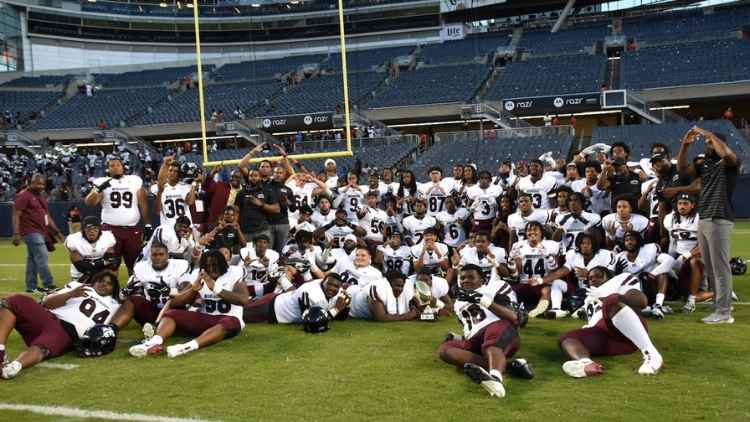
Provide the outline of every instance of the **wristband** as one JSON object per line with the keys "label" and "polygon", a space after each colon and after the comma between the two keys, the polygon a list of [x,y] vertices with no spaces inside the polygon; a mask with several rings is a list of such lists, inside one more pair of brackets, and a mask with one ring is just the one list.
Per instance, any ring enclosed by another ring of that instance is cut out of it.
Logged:
{"label": "wristband", "polygon": [[494,300],[490,297],[485,295],[484,294],[480,300],[480,305],[486,308],[488,308],[492,305],[493,301]]}

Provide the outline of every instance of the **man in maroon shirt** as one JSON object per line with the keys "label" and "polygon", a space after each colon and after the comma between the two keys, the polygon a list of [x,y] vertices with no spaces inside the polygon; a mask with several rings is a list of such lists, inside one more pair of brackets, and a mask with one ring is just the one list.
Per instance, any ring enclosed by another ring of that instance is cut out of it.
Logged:
{"label": "man in maroon shirt", "polygon": [[28,188],[23,190],[16,195],[13,211],[13,245],[18,246],[22,240],[26,243],[28,252],[26,266],[26,292],[40,292],[37,288],[37,277],[41,276],[44,286],[44,290],[54,289],[53,279],[48,266],[48,253],[46,242],[48,225],[59,242],[64,242],[62,234],[49,214],[47,201],[42,195],[45,185],[45,178],[39,174],[35,174],[32,178]]}

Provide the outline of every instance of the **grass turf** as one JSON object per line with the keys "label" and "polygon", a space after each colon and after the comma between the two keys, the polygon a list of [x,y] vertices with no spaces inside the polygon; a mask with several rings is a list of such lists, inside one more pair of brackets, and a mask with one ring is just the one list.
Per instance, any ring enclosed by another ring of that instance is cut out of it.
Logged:
{"label": "grass turf", "polygon": [[[750,367],[745,360],[750,329],[750,306],[737,305],[733,326],[707,326],[697,321],[708,313],[704,305],[694,315],[675,314],[662,321],[648,321],[653,340],[664,356],[667,367],[656,377],[640,377],[633,371],[641,364],[640,354],[599,360],[607,370],[605,377],[577,380],[566,377],[559,368],[563,360],[556,346],[559,334],[582,325],[580,321],[532,320],[522,332],[522,345],[518,356],[527,358],[537,372],[534,381],[506,378],[507,398],[494,399],[452,367],[440,362],[435,352],[447,330],[460,331],[453,317],[433,323],[375,323],[363,321],[334,322],[330,331],[322,335],[305,335],[298,326],[251,324],[238,337],[173,360],[161,357],[138,360],[127,355],[127,347],[139,339],[140,331],[135,323],[122,332],[117,350],[104,358],[83,360],[72,353],[51,362],[81,365],[73,370],[31,368],[12,381],[0,381],[0,403],[18,403],[229,421],[266,420],[376,420],[380,421],[423,420],[546,420],[565,416],[590,420],[750,420],[750,406],[745,398],[750,379]],[[0,241],[0,297],[23,290],[25,249]],[[731,254],[750,257],[750,223],[737,223]],[[78,420],[73,418],[0,410],[0,421],[25,421]],[[68,272],[66,253],[59,248],[50,259],[57,284],[62,285]],[[750,275],[735,278],[735,289],[743,300],[750,299]],[[22,339],[14,332],[7,343],[11,357],[23,348]]]}

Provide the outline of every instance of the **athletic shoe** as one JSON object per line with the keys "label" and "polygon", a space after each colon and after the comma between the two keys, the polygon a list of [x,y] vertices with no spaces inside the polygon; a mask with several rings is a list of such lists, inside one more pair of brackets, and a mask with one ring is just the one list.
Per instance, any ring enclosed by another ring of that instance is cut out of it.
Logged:
{"label": "athletic shoe", "polygon": [[57,290],[57,288],[53,283],[52,285],[46,286],[43,287],[38,290],[41,290],[43,292],[48,293]]}
{"label": "athletic shoe", "polygon": [[702,319],[702,322],[709,324],[734,324],[734,318],[729,314],[724,314],[712,313],[712,314]]}
{"label": "athletic shoe", "polygon": [[155,332],[155,328],[153,324],[149,323],[145,323],[142,327],[142,332],[144,336],[144,340],[148,340],[152,338],[154,336]]}
{"label": "athletic shoe", "polygon": [[22,367],[21,363],[17,361],[14,361],[9,363],[2,366],[2,370],[0,372],[0,377],[7,380],[11,379],[16,377],[20,371],[21,371]]}
{"label": "athletic shoe", "polygon": [[670,305],[668,305],[664,304],[666,305],[661,305],[662,312],[666,315],[669,314],[673,314],[674,312]]}
{"label": "athletic shoe", "polygon": [[44,295],[46,292],[43,290],[39,288],[36,288],[32,289],[27,289],[25,293],[34,294]]}
{"label": "athletic shoe", "polygon": [[186,343],[177,344],[167,347],[167,356],[170,358],[174,358],[188,353],[194,350]]}
{"label": "athletic shoe", "polygon": [[482,367],[471,363],[466,363],[464,366],[464,372],[471,380],[480,385],[491,395],[502,399],[505,395],[505,390],[501,380],[498,378],[492,375]]}
{"label": "athletic shoe", "polygon": [[451,341],[460,341],[464,340],[463,336],[455,333],[451,331],[450,331],[445,335],[444,340],[444,342]]}
{"label": "athletic shoe", "polygon": [[534,378],[534,373],[532,369],[526,360],[522,358],[518,358],[511,361],[507,368],[508,372],[512,375],[529,380]]}
{"label": "athletic shoe", "polygon": [[581,307],[571,312],[570,317],[576,319],[586,320],[587,318],[585,310],[583,307]]}
{"label": "athletic shoe", "polygon": [[163,353],[164,351],[163,345],[159,344],[155,344],[151,345],[144,341],[145,342],[140,343],[129,348],[129,354],[134,357],[138,358],[142,358],[151,355],[157,355]]}
{"label": "athletic shoe", "polygon": [[663,357],[655,350],[652,352],[647,351],[643,353],[644,357],[644,361],[638,370],[638,373],[642,375],[655,375],[663,365]]}
{"label": "athletic shoe", "polygon": [[696,306],[694,302],[686,302],[683,307],[682,309],[682,313],[687,314],[693,313],[696,309]]}
{"label": "athletic shoe", "polygon": [[640,311],[640,312],[642,316],[651,316],[652,314],[652,308],[651,306],[647,306]]}
{"label": "athletic shoe", "polygon": [[581,359],[568,361],[563,364],[562,367],[563,372],[569,376],[576,378],[581,378],[585,377],[603,375],[604,369],[600,364],[588,358],[583,358]]}
{"label": "athletic shoe", "polygon": [[559,309],[549,309],[543,314],[544,318],[549,319],[559,319],[567,317],[570,313],[566,311]]}
{"label": "athletic shoe", "polygon": [[651,310],[651,316],[656,319],[660,320],[664,318],[664,311],[662,307],[658,305],[654,305]]}
{"label": "athletic shoe", "polygon": [[535,318],[542,314],[546,311],[549,306],[549,301],[545,300],[540,300],[538,304],[533,310],[529,312],[528,317],[531,318]]}
{"label": "athletic shoe", "polygon": [[731,297],[733,301],[738,301],[740,300],[738,296],[735,292],[736,291],[732,291],[731,293]]}

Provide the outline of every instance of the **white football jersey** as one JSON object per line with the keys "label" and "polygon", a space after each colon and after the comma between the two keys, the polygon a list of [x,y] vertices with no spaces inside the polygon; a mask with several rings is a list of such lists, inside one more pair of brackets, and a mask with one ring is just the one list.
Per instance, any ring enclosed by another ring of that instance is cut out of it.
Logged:
{"label": "white football jersey", "polygon": [[446,187],[444,183],[440,182],[440,183],[427,182],[427,183],[418,184],[418,194],[427,201],[427,214],[430,216],[434,216],[443,211],[446,198],[450,195],[450,186]]}
{"label": "white football jersey", "polygon": [[518,269],[519,273],[519,282],[526,283],[534,276],[538,276],[543,277],[558,268],[557,258],[561,253],[561,244],[550,240],[544,240],[534,247],[527,240],[515,242],[511,250],[510,259],[521,258],[521,268]]}
{"label": "white football jersey", "polygon": [[419,244],[422,240],[424,231],[429,228],[437,226],[437,220],[432,215],[425,215],[422,219],[418,219],[414,214],[404,218],[402,223],[404,230],[408,233],[407,237],[411,237],[413,244]]}
{"label": "white football jersey", "polygon": [[381,245],[377,248],[383,255],[383,265],[385,273],[392,271],[398,271],[405,275],[409,275],[411,272],[411,249],[407,246],[403,245],[395,250],[389,245]]}
{"label": "white football jersey", "polygon": [[675,257],[691,252],[698,244],[698,239],[697,235],[700,218],[697,212],[692,216],[683,217],[678,214],[676,210],[665,216],[663,223],[664,227],[669,234],[670,239],[669,254]]}
{"label": "white football jersey", "polygon": [[457,247],[466,240],[466,231],[464,227],[464,223],[469,215],[469,211],[464,208],[458,208],[455,213],[451,214],[446,210],[436,215],[436,220],[443,226],[444,238],[444,243],[452,247]]}
{"label": "white football jersey", "polygon": [[383,274],[377,269],[370,265],[365,267],[356,267],[351,260],[339,259],[334,267],[333,272],[339,274],[343,283],[346,283],[352,285],[357,285],[363,288],[373,282],[383,278]]}
{"label": "white football jersey", "polygon": [[[257,253],[254,247],[245,247],[240,250],[240,256],[245,269],[245,276],[244,281],[248,287],[252,286],[256,296],[261,296],[264,288],[263,285],[268,282],[268,275],[275,276],[279,269],[279,255],[275,250],[267,249],[263,257],[258,257]],[[268,260],[267,264],[260,260],[264,257]]]}
{"label": "white football jersey", "polygon": [[[105,252],[116,245],[116,240],[111,231],[102,231],[98,239],[92,243],[87,240],[83,231],[80,231],[67,236],[65,240],[65,247],[70,251],[75,251],[85,260],[93,261],[104,257]],[[71,281],[78,281],[83,274],[78,271],[72,263],[70,266]]]}
{"label": "white football jersey", "polygon": [[498,209],[498,198],[503,194],[503,189],[498,185],[490,185],[487,189],[483,189],[477,184],[466,190],[466,195],[473,213],[473,217],[475,221],[488,220],[494,219],[496,217]]}
{"label": "white football jersey", "polygon": [[[311,269],[318,269],[316,261],[316,257],[320,257],[322,255],[322,251],[320,247],[315,245],[306,250],[300,250],[296,243],[291,243],[284,246],[281,254],[287,258],[299,258],[307,260]],[[309,270],[302,275],[304,281],[309,281],[313,279],[313,275],[311,270]]]}
{"label": "white football jersey", "polygon": [[346,212],[348,221],[355,223],[357,222],[357,212],[361,207],[365,205],[365,193],[357,188],[345,187],[340,189],[339,194],[334,202],[334,208],[338,208],[341,205]]}
{"label": "white football jersey", "polygon": [[546,224],[549,215],[543,210],[532,209],[532,212],[527,216],[523,216],[520,211],[518,211],[508,216],[507,224],[511,232],[515,234],[518,241],[524,240],[526,239],[525,232],[525,228],[528,223],[532,221],[536,221],[543,225]]}
{"label": "white football jersey", "polygon": [[366,230],[366,234],[365,239],[382,243],[384,240],[384,234],[386,222],[389,218],[385,211],[377,208],[367,207],[367,210],[365,214],[359,221],[359,226]]}
{"label": "white football jersey", "polygon": [[164,283],[170,288],[171,295],[177,294],[180,284],[184,282],[190,282],[194,281],[190,271],[190,265],[188,261],[181,259],[169,259],[168,265],[164,269],[160,270],[154,269],[150,261],[142,261],[135,264],[132,276],[128,284],[130,286],[143,288],[143,297],[155,304],[160,308],[164,305],[169,298],[153,294],[154,290],[148,289],[152,284],[155,287]]}
{"label": "white football jersey", "polygon": [[[68,299],[63,306],[48,310],[61,320],[71,325],[75,328],[78,337],[82,337],[87,329],[97,324],[108,324],[112,317],[121,304],[112,296],[100,296],[93,287],[87,286],[84,288],[85,292],[83,296]],[[70,282],[56,293],[66,293],[75,289],[83,284],[77,282]]]}
{"label": "white football jersey", "polygon": [[[622,242],[624,237],[624,230],[620,221],[619,217],[616,213],[612,213],[605,216],[602,220],[602,225],[609,239],[614,239],[618,242]],[[639,214],[631,214],[629,222],[632,226],[632,230],[639,232],[642,236],[649,224],[649,219]],[[609,227],[616,227],[616,231],[614,237],[611,236],[609,232]]]}
{"label": "white football jersey", "polygon": [[110,180],[110,186],[104,189],[103,196],[101,203],[102,208],[101,221],[106,224],[116,226],[137,226],[141,217],[138,202],[138,193],[144,184],[140,177],[133,175],[124,175],[118,179],[105,177],[95,179],[93,184],[97,186],[103,184],[106,180]]}
{"label": "white football jersey", "polygon": [[505,248],[490,245],[489,250],[490,254],[479,253],[476,247],[464,247],[460,252],[461,260],[460,258],[459,266],[473,264],[480,267],[484,276],[484,282],[488,283],[492,277],[494,268],[501,264],[507,263],[507,258]]}
{"label": "white football jersey", "polygon": [[571,213],[563,215],[559,215],[554,222],[564,230],[563,243],[565,250],[575,249],[577,239],[579,235],[599,225],[601,221],[601,217],[597,214],[584,211],[580,216],[575,216]]}
{"label": "white football jersey", "polygon": [[[624,273],[615,276],[598,287],[596,289],[600,298],[604,298],[612,294],[618,294],[623,295],[632,290],[636,290],[641,291],[641,284],[639,279],[633,275],[628,273]],[[583,328],[594,327],[603,317],[601,300],[595,297],[587,296],[584,303],[584,309],[586,313],[587,321]]]}
{"label": "white football jersey", "polygon": [[325,226],[330,223],[335,219],[335,213],[332,209],[326,214],[322,214],[318,209],[312,213],[311,220],[316,229]]}
{"label": "white football jersey", "polygon": [[[615,256],[611,251],[604,249],[600,250],[587,262],[585,257],[574,249],[570,249],[565,255],[565,261],[563,265],[570,270],[572,275],[575,276],[575,268],[585,268],[586,270],[590,270],[596,267],[604,267],[614,272],[615,262]],[[585,287],[583,281],[585,280],[578,280],[580,289],[581,288]]]}
{"label": "white football jersey", "polygon": [[535,182],[532,181],[530,175],[521,178],[518,183],[516,189],[520,192],[527,193],[531,195],[533,207],[539,209],[546,209],[550,208],[548,196],[550,192],[554,190],[557,184],[556,178],[550,176],[545,173],[540,179]]}
{"label": "white football jersey", "polygon": [[358,287],[350,290],[352,300],[350,305],[349,316],[353,318],[362,319],[372,319],[369,307],[370,301],[378,301],[383,304],[385,311],[388,315],[402,315],[410,312],[410,302],[414,295],[413,286],[405,284],[401,294],[397,298],[394,294],[390,283],[385,279],[382,278],[365,287]]}
{"label": "white football jersey", "polygon": [[318,306],[327,310],[331,308],[335,302],[336,295],[329,301],[325,296],[322,285],[322,280],[314,280],[305,283],[295,290],[289,291],[276,296],[274,304],[274,312],[278,323],[302,323],[302,313],[311,307]]}
{"label": "white football jersey", "polygon": [[505,190],[509,188],[514,185],[514,184],[518,178],[515,174],[511,173],[506,177],[494,176],[492,184],[499,186]]}
{"label": "white football jersey", "polygon": [[411,248],[412,257],[415,263],[421,258],[425,268],[429,269],[434,272],[440,268],[440,262],[444,260],[449,260],[448,250],[448,246],[439,242],[435,242],[435,245],[438,250],[440,256],[438,258],[438,253],[432,250],[428,251],[422,256],[423,249],[425,244],[422,242],[415,245]]}
{"label": "white football jersey", "polygon": [[337,241],[339,246],[342,247],[344,243],[344,238],[348,235],[354,233],[354,229],[347,225],[342,226],[334,225],[325,232],[326,240],[332,244]]}
{"label": "white football jersey", "polygon": [[649,207],[649,211],[648,218],[658,218],[659,212],[659,201],[657,197],[655,187],[659,180],[655,178],[649,180],[645,182],[641,185],[641,193],[642,195],[651,188],[651,189],[648,195]]}
{"label": "white football jersey", "polygon": [[660,249],[658,245],[654,243],[650,243],[642,246],[639,251],[634,261],[630,261],[627,255],[627,251],[623,251],[617,254],[616,259],[616,268],[621,269],[621,272],[623,272],[637,275],[643,272],[650,272],[657,264],[657,258],[660,254]]}
{"label": "white football jersey", "polygon": [[185,216],[192,220],[189,207],[185,201],[191,189],[191,185],[180,182],[173,186],[168,183],[165,184],[162,192],[161,201],[160,225],[167,227],[173,227],[177,218],[181,216]]}
{"label": "white football jersey", "polygon": [[162,244],[166,246],[171,257],[189,258],[192,249],[195,245],[194,239],[184,238],[180,238],[177,234],[173,226],[159,226],[154,231],[152,236],[142,250],[142,256],[141,260],[148,261],[150,260],[150,251],[151,245],[155,242]]}
{"label": "white football jersey", "polygon": [[[470,339],[491,323],[502,320],[496,314],[479,304],[456,300],[454,304],[454,310],[457,317],[462,326],[465,339]],[[498,293],[503,289],[501,284],[485,284],[474,291],[495,298]],[[508,302],[513,300],[508,295]]]}
{"label": "white football jersey", "polygon": [[[234,317],[239,321],[241,328],[244,328],[243,311],[243,306],[231,304],[222,299],[204,284],[199,293],[202,300],[201,306],[198,312],[210,315],[225,315]],[[233,291],[237,283],[242,283],[245,277],[245,272],[243,267],[239,266],[229,266],[227,272],[218,278],[215,282],[215,286],[221,286],[221,291]]]}
{"label": "white football jersey", "polygon": [[[597,188],[596,183],[588,186],[585,179],[578,179],[571,184],[571,189],[576,192],[583,193],[588,201],[587,210],[593,213],[600,214],[604,211],[610,209],[610,196],[609,192],[600,190]],[[584,192],[584,188],[588,187],[590,191]]]}

